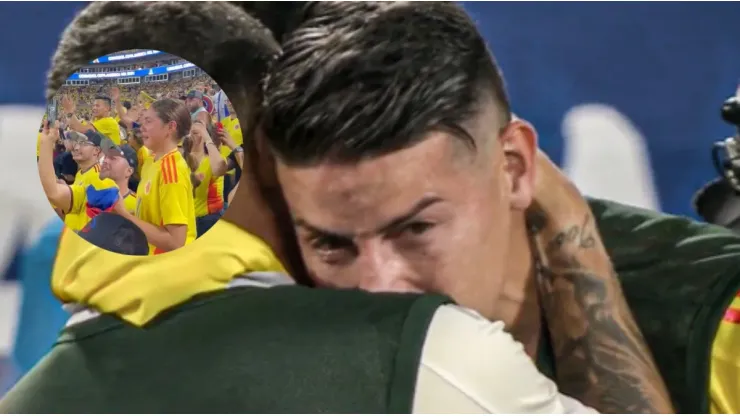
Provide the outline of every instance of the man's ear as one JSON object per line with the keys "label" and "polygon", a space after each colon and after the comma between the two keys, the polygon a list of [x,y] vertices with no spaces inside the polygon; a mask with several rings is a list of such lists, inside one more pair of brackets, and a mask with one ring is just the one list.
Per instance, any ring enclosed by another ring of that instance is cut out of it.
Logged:
{"label": "man's ear", "polygon": [[502,131],[500,138],[505,157],[505,168],[507,175],[511,198],[511,209],[521,211],[528,208],[534,198],[535,180],[535,157],[537,149],[537,135],[533,126],[524,120],[516,118]]}

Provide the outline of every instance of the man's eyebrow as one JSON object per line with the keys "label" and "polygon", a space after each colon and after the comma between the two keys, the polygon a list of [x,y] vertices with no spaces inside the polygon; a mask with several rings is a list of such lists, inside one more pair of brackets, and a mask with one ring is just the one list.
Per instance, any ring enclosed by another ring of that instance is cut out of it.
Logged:
{"label": "man's eyebrow", "polygon": [[[374,234],[382,234],[390,232],[404,224],[417,215],[422,211],[432,205],[444,201],[441,197],[429,196],[423,198],[418,201],[405,213],[400,215],[374,230]],[[293,219],[295,226],[303,228],[315,234],[350,240],[355,239],[355,234],[349,233],[344,233],[325,229],[311,224],[298,216]]]}
{"label": "man's eyebrow", "polygon": [[293,220],[294,225],[298,227],[303,228],[307,230],[313,234],[318,235],[349,240],[353,240],[354,236],[353,234],[347,234],[325,229],[311,224],[305,220],[299,217],[295,217]]}
{"label": "man's eyebrow", "polygon": [[405,213],[398,216],[377,229],[375,233],[382,234],[391,232],[400,227],[417,215],[422,211],[430,206],[443,201],[442,198],[434,196],[428,196],[421,199],[414,204],[414,206]]}

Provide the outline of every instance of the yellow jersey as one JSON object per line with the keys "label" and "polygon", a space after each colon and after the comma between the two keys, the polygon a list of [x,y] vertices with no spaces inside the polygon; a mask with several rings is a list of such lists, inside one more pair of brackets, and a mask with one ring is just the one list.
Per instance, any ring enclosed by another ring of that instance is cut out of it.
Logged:
{"label": "yellow jersey", "polygon": [[232,138],[237,146],[243,146],[243,136],[239,121],[234,115],[232,115],[223,119],[222,122],[224,128],[229,134]]}
{"label": "yellow jersey", "polygon": [[[82,194],[87,187],[91,185],[96,187],[96,189],[103,189],[113,187],[117,187],[114,181],[110,179],[101,179],[99,175],[100,169],[99,163],[83,171],[78,169],[72,188],[71,203],[67,209],[67,213],[64,217],[64,222],[66,226],[75,231],[79,231],[89,222],[90,218],[84,210],[76,209],[74,207],[84,206],[85,200],[81,200],[75,201],[75,187],[83,189]],[[76,198],[80,198],[79,193]]]}
{"label": "yellow jersey", "polygon": [[152,154],[149,149],[142,145],[137,151],[137,159],[138,163],[137,168],[137,175],[141,178],[141,173],[144,166],[148,163],[153,162],[154,158]]}
{"label": "yellow jersey", "polygon": [[[222,124],[224,127],[225,131],[227,131],[234,141],[237,146],[243,146],[243,137],[238,118],[234,115],[230,115],[222,120]],[[226,146],[221,146],[220,150],[223,157],[227,159],[230,154],[233,151]],[[235,169],[232,169],[227,172],[228,175],[235,175]]]}
{"label": "yellow jersey", "polygon": [[84,303],[103,313],[116,314],[129,323],[139,326],[146,324],[162,312],[201,293],[224,289],[234,277],[253,272],[286,272],[269,246],[259,238],[226,221],[218,221],[207,233],[196,241],[174,252],[156,256],[128,256],[101,249],[65,228],[62,233],[53,268],[51,283],[54,294],[63,302]]}
{"label": "yellow jersey", "polygon": [[738,293],[727,310],[719,326],[713,343],[712,350],[710,376],[710,411],[714,414],[735,414],[740,412],[740,293]]}
{"label": "yellow jersey", "polygon": [[[174,149],[157,160],[146,164],[142,170],[141,177],[137,190],[136,216],[146,222],[161,227],[168,225],[187,225],[186,245],[195,240],[197,232],[195,222],[193,191],[190,175],[190,171],[184,159],[178,150]],[[150,244],[150,254],[160,254],[166,252]]]}
{"label": "yellow jersey", "polygon": [[36,147],[37,158],[38,158],[40,154],[41,138],[42,133],[40,131],[37,136],[37,140]]}
{"label": "yellow jersey", "polygon": [[203,173],[203,178],[200,184],[195,188],[194,203],[196,217],[202,217],[206,215],[219,213],[223,209],[224,205],[223,193],[224,181],[223,176],[213,178],[210,160],[207,154],[202,160],[195,173]]}
{"label": "yellow jersey", "polygon": [[102,134],[107,137],[117,145],[121,145],[121,134],[119,126],[115,119],[112,117],[105,117],[94,120],[92,123],[96,130]]}
{"label": "yellow jersey", "polygon": [[136,194],[132,191],[128,191],[123,197],[123,199],[124,205],[127,211],[133,215],[135,215],[136,210],[137,200]]}

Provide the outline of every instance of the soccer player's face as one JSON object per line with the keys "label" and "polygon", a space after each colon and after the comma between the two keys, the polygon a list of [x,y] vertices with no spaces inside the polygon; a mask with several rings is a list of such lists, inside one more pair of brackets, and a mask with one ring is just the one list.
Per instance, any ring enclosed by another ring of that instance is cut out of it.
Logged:
{"label": "soccer player's face", "polygon": [[371,291],[446,293],[461,304],[480,310],[490,310],[500,293],[508,251],[512,213],[524,211],[530,200],[518,194],[527,188],[518,183],[522,175],[511,175],[503,149],[506,140],[499,137],[496,130],[479,143],[489,143],[474,151],[446,132],[435,132],[413,147],[356,164],[323,164],[313,167],[292,167],[278,162],[278,176],[293,216],[302,255],[311,276],[319,285],[338,288],[358,288]]}

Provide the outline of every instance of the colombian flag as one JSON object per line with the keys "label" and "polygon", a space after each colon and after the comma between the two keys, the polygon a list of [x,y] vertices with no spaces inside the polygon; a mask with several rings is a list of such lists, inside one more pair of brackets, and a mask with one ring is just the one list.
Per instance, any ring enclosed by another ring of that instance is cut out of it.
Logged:
{"label": "colombian flag", "polygon": [[100,189],[96,189],[94,185],[89,185],[86,190],[86,200],[85,211],[90,220],[102,212],[108,212],[112,211],[115,204],[119,198],[119,189],[116,187],[111,187]]}

